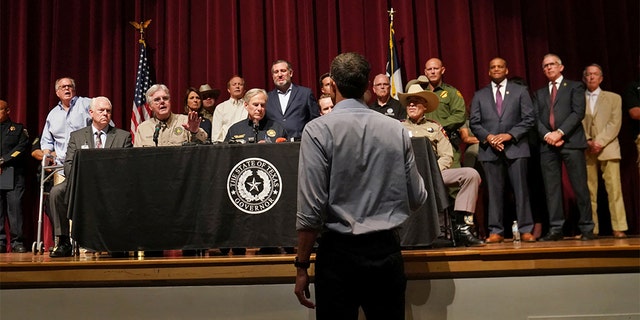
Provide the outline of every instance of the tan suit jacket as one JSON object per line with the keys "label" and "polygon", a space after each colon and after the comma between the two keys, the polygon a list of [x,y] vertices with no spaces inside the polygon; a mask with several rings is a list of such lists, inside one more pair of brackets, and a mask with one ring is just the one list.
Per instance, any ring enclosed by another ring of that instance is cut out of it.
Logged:
{"label": "tan suit jacket", "polygon": [[618,134],[621,127],[622,116],[621,111],[621,96],[615,93],[607,91],[601,91],[596,101],[594,112],[591,111],[589,99],[586,99],[586,109],[585,116],[582,122],[587,140],[592,140],[605,147],[598,156],[598,160],[601,161],[617,159],[621,159],[620,146],[618,140]]}

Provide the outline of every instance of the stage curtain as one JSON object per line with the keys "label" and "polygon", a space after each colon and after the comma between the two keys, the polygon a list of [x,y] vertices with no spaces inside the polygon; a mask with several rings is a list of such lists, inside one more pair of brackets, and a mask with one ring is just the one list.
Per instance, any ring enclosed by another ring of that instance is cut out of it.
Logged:
{"label": "stage curtain", "polygon": [[[285,58],[293,64],[293,83],[310,87],[317,95],[319,75],[328,71],[331,59],[340,52],[357,51],[365,55],[372,65],[372,76],[385,70],[389,23],[387,11],[392,6],[395,11],[395,31],[404,83],[423,73],[425,61],[430,57],[441,57],[446,66],[445,81],[457,87],[469,105],[474,92],[488,83],[488,61],[495,56],[503,56],[509,63],[510,75],[523,77],[533,90],[542,87],[546,81],[540,67],[542,56],[549,51],[559,54],[565,66],[564,75],[579,81],[583,67],[595,61],[604,67],[603,89],[619,92],[631,81],[638,78],[640,31],[639,21],[640,3],[635,0],[550,0],[534,1],[512,0],[242,0],[217,1],[196,0],[23,0],[0,2],[0,97],[14,106],[10,117],[27,125],[32,138],[40,135],[47,113],[57,101],[53,87],[54,80],[65,75],[77,79],[77,94],[91,97],[101,95],[109,97],[114,105],[113,119],[117,126],[129,129],[138,52],[137,42],[139,35],[129,22],[153,19],[145,35],[154,82],[166,83],[171,90],[173,112],[181,112],[185,89],[207,83],[222,90],[219,102],[228,98],[225,84],[234,73],[245,77],[247,88],[259,87],[271,90],[273,86],[269,70],[272,61]],[[624,195],[631,227],[637,234],[640,208],[637,191],[640,187],[637,175],[623,173],[636,171],[633,139],[627,121],[620,135],[623,152],[622,170]],[[29,207],[38,201],[24,200]]]}

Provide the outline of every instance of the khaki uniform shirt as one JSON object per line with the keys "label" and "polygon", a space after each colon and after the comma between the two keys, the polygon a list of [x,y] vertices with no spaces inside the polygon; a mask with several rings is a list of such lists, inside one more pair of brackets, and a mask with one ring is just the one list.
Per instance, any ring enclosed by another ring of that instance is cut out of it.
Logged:
{"label": "khaki uniform shirt", "polygon": [[409,118],[404,122],[401,123],[410,131],[412,137],[427,137],[430,141],[434,151],[438,159],[438,163],[440,171],[450,168],[453,161],[453,148],[446,135],[442,126],[438,123],[430,119],[426,119],[426,115],[416,123]]}
{"label": "khaki uniform shirt", "polygon": [[[207,140],[207,134],[202,128],[198,128],[198,132],[194,135],[182,126],[182,125],[188,122],[188,116],[181,114],[173,114],[173,112],[163,126],[161,123],[161,128],[158,137],[158,146],[179,146],[186,142],[191,142],[197,140],[204,142]],[[135,135],[134,147],[149,147],[156,146],[153,137],[155,130],[157,124],[162,122],[155,118],[151,118],[138,125]]]}

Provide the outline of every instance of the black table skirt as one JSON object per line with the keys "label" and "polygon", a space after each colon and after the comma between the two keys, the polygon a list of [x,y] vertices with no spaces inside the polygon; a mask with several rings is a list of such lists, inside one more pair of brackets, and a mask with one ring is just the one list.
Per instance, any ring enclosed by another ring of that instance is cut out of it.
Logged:
{"label": "black table skirt", "polygon": [[[102,251],[158,250],[233,247],[295,246],[297,241],[295,226],[297,176],[299,143],[231,145],[224,144],[175,147],[77,150],[69,183],[69,215],[73,220],[72,235],[81,247]],[[437,213],[447,206],[447,196],[435,157],[426,139],[413,139],[413,145],[420,171],[425,180],[429,196],[427,203],[407,220],[400,231],[403,246],[425,246],[431,244],[439,231]],[[239,194],[248,194],[248,190],[235,188],[237,180],[255,182],[251,186],[261,194],[249,194],[253,198],[242,200]]]}

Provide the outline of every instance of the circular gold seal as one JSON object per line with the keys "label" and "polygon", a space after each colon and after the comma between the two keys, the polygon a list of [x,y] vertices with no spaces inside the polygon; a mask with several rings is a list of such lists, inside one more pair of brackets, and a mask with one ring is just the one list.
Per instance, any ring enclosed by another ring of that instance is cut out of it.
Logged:
{"label": "circular gold seal", "polygon": [[267,136],[272,138],[276,136],[276,131],[273,129],[269,129],[269,131],[268,129],[266,133],[267,135]]}

